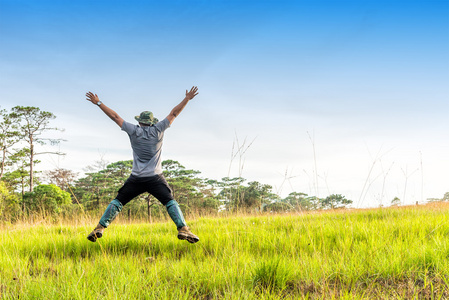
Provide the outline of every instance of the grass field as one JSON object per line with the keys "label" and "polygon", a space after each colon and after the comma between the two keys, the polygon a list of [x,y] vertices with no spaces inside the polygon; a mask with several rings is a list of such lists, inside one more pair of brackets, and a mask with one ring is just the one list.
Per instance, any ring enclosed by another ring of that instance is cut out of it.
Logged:
{"label": "grass field", "polygon": [[190,221],[191,229],[202,239],[196,245],[177,240],[175,226],[171,223],[112,224],[97,243],[88,242],[86,236],[95,224],[71,225],[2,225],[0,232],[0,299],[449,299],[449,205],[444,203],[438,205],[282,215],[240,216],[221,218],[203,218]]}

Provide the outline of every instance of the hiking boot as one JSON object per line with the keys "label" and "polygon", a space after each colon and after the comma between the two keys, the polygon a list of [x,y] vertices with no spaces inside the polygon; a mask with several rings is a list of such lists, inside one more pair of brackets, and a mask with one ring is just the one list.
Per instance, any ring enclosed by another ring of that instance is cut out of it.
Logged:
{"label": "hiking boot", "polygon": [[100,224],[98,224],[94,230],[88,235],[87,239],[92,242],[96,242],[97,239],[102,237],[105,227],[104,227]]}
{"label": "hiking boot", "polygon": [[199,241],[199,240],[198,236],[197,236],[191,232],[187,226],[185,226],[178,229],[178,239],[182,240],[186,240],[190,243],[195,243]]}

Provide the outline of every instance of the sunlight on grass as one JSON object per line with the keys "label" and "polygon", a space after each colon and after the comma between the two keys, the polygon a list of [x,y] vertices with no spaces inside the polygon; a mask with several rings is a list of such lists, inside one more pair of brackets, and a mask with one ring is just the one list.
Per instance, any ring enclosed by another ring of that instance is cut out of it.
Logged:
{"label": "sunlight on grass", "polygon": [[0,298],[41,299],[287,299],[318,299],[389,298],[393,299],[416,298],[444,299],[449,297],[449,227],[448,204],[414,207],[283,215],[242,216],[222,218],[199,218],[190,223],[191,229],[202,239],[195,245],[176,239],[176,230],[172,223],[138,224],[114,224],[107,229],[103,238],[92,244],[85,239],[92,226],[46,225],[28,226],[24,224],[3,226],[0,232],[1,255],[0,262]]}

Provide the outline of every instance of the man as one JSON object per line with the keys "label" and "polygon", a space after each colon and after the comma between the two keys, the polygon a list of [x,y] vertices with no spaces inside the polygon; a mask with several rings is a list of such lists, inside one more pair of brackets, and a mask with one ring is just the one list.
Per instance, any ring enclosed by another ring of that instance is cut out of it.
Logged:
{"label": "man", "polygon": [[103,236],[104,229],[108,227],[125,205],[134,198],[143,193],[147,192],[151,194],[161,202],[166,208],[171,218],[176,225],[178,230],[178,239],[185,240],[191,243],[199,242],[199,238],[191,232],[187,226],[182,213],[178,204],[173,197],[170,187],[162,174],[161,159],[161,151],[164,132],[181,112],[190,100],[192,100],[198,93],[198,88],[194,86],[190,91],[186,91],[185,98],[176,106],[172,110],[168,116],[160,122],[153,116],[152,112],[145,111],[135,118],[139,123],[139,125],[134,125],[125,121],[114,111],[101,102],[98,96],[90,92],[86,93],[87,100],[96,105],[124,131],[128,134],[133,152],[133,168],[130,176],[119,190],[115,199],[111,201],[96,227],[88,236],[88,240],[94,242]]}

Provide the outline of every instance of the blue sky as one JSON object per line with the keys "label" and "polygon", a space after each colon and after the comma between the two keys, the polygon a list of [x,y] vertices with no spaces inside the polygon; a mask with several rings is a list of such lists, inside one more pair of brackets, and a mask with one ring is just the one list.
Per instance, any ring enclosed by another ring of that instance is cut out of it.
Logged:
{"label": "blue sky", "polygon": [[[151,110],[161,119],[182,99],[185,89],[198,84],[200,93],[175,122],[166,134],[163,157],[178,160],[187,167],[200,170],[203,176],[218,179],[230,175],[271,184],[276,192],[284,196],[293,190],[325,196],[331,193],[342,193],[360,206],[375,206],[389,203],[396,195],[408,204],[430,197],[441,197],[449,188],[445,172],[449,167],[448,117],[449,81],[449,1],[94,1],[0,1],[0,107],[10,108],[16,105],[32,105],[57,114],[54,124],[66,129],[60,136],[68,140],[59,147],[67,154],[65,158],[42,157],[41,169],[50,169],[58,166],[78,171],[102,157],[109,162],[132,158],[127,136],[98,109],[83,99],[86,91],[93,91],[108,105],[129,121],[143,110]],[[239,171],[237,161],[230,159],[233,144],[238,137],[239,144],[245,139],[254,142],[242,158],[245,166]]]}

